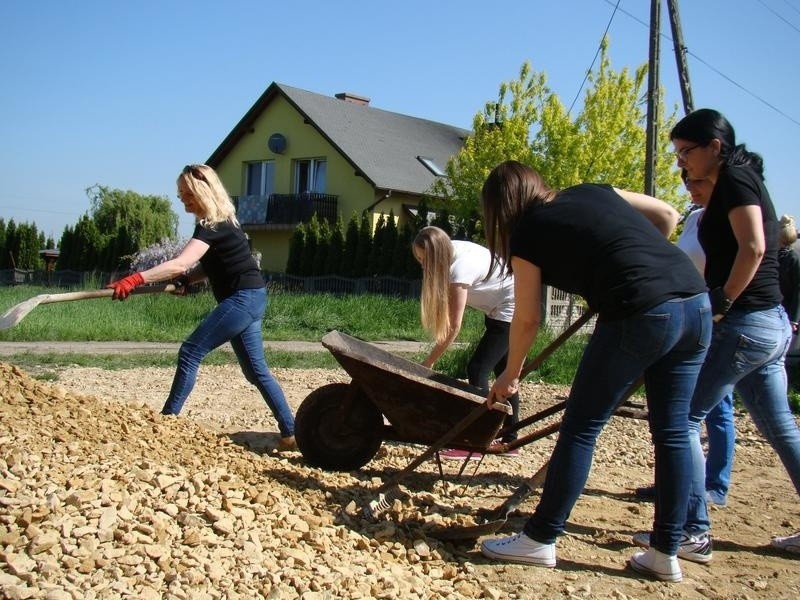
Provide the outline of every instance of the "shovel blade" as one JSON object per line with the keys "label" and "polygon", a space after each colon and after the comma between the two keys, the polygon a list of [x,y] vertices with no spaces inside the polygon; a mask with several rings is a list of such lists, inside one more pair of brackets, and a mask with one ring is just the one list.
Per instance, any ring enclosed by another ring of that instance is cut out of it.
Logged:
{"label": "shovel blade", "polygon": [[32,310],[38,306],[46,295],[39,295],[13,306],[0,317],[0,331],[12,328],[24,319]]}

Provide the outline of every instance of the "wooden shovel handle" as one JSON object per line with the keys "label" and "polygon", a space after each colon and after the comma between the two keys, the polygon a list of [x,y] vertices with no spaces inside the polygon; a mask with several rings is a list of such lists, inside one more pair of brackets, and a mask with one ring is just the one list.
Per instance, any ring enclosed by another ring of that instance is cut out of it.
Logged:
{"label": "wooden shovel handle", "polygon": [[[104,289],[41,295],[38,304],[43,304],[67,301],[109,297],[113,296],[114,290],[111,288],[102,288]],[[166,292],[170,293],[175,291],[176,287],[174,284],[158,284],[156,285],[147,285],[134,288],[131,293],[134,294],[145,294]]]}

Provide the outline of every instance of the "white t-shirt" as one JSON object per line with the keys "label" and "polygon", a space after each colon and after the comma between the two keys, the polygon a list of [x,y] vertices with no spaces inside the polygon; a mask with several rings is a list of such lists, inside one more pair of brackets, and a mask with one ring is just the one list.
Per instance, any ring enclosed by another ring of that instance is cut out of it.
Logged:
{"label": "white t-shirt", "polygon": [[481,311],[489,317],[501,321],[510,322],[513,316],[514,308],[514,285],[513,276],[502,277],[502,269],[496,268],[489,279],[484,281],[491,262],[491,255],[488,249],[480,245],[466,241],[456,240],[452,242],[454,251],[454,260],[450,269],[450,283],[462,284],[467,286],[467,305]]}
{"label": "white t-shirt", "polygon": [[705,255],[698,239],[698,232],[699,220],[705,209],[701,208],[690,213],[686,218],[684,222],[684,227],[677,241],[676,245],[684,251],[690,258],[702,276],[704,274],[705,262]]}

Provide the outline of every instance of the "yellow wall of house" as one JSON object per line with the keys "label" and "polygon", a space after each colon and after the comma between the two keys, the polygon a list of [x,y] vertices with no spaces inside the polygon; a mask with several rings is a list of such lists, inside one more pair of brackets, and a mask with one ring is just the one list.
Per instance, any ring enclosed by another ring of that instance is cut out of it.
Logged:
{"label": "yellow wall of house", "polygon": [[[293,159],[323,158],[327,160],[326,193],[337,195],[340,214],[349,214],[357,205],[366,206],[372,197],[371,187],[364,180],[353,175],[353,169],[341,156],[312,126],[305,124],[302,116],[280,94],[257,119],[250,132],[245,134],[219,165],[217,170],[228,192],[235,196],[241,195],[245,185],[246,167],[247,162],[275,160],[275,193],[292,194]],[[273,231],[247,231],[252,241],[253,249],[262,252],[262,270],[284,272],[287,260],[291,231],[281,230]],[[266,142],[273,133],[281,133],[287,138],[287,146],[285,152],[279,155],[269,150]]]}
{"label": "yellow wall of house", "polygon": [[[245,185],[246,167],[247,162],[275,160],[275,193],[284,194],[293,193],[293,168],[295,159],[326,159],[327,165],[325,193],[338,196],[338,210],[346,227],[354,212],[358,215],[382,196],[383,192],[376,192],[369,182],[354,174],[355,169],[314,127],[304,122],[303,118],[285,98],[279,95],[255,121],[250,132],[245,134],[217,167],[217,171],[228,192],[233,196],[241,195]],[[262,253],[262,269],[275,272],[285,271],[292,231],[280,230],[253,230],[247,229],[254,248]],[[402,204],[417,204],[419,200],[416,196],[394,194],[376,205],[372,214],[373,227],[382,211],[386,214],[392,209],[401,226],[406,221]],[[287,141],[286,149],[283,154],[278,155],[269,150],[266,142],[273,133],[282,133]]]}
{"label": "yellow wall of house", "polygon": [[289,243],[293,231],[289,230],[278,230],[276,231],[248,231],[252,244],[253,250],[261,252],[261,267],[262,271],[276,272],[284,272],[288,258]]}

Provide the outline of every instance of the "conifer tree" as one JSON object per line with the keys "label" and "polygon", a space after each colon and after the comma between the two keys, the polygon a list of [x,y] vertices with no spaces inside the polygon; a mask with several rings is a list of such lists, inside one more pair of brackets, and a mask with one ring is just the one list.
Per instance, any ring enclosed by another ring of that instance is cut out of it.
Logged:
{"label": "conifer tree", "polygon": [[360,237],[359,230],[359,218],[357,213],[353,212],[346,229],[343,254],[339,271],[342,276],[347,277],[356,277],[355,270],[355,265],[357,260],[357,256]]}
{"label": "conifer tree", "polygon": [[340,275],[345,244],[344,229],[344,225],[340,214],[331,232],[328,252],[325,258],[324,274]]}
{"label": "conifer tree", "polygon": [[313,264],[312,274],[316,276],[326,274],[326,265],[327,257],[330,252],[331,228],[327,219],[321,219],[318,223],[318,239]]}
{"label": "conifer tree", "polygon": [[366,275],[371,276],[381,275],[382,262],[382,255],[385,245],[386,221],[384,213],[381,213],[378,218],[372,238],[372,245],[369,257]]}
{"label": "conifer tree", "polygon": [[301,275],[306,276],[310,276],[314,275],[314,262],[316,258],[316,253],[320,238],[320,226],[315,213],[307,223],[305,242],[302,255],[301,264]]}
{"label": "conifer tree", "polygon": [[372,229],[369,216],[365,211],[361,217],[359,226],[358,237],[358,242],[356,252],[356,258],[354,262],[352,277],[362,277],[367,275],[367,270],[372,248]]}
{"label": "conifer tree", "polygon": [[302,257],[305,244],[306,228],[304,223],[300,223],[294,230],[290,239],[289,249],[286,267],[286,274],[299,276],[301,272]]}
{"label": "conifer tree", "polygon": [[396,221],[394,216],[393,209],[390,209],[384,230],[383,247],[381,251],[381,257],[382,263],[380,269],[381,275],[390,275],[394,274],[394,262],[398,241],[399,234]]}

